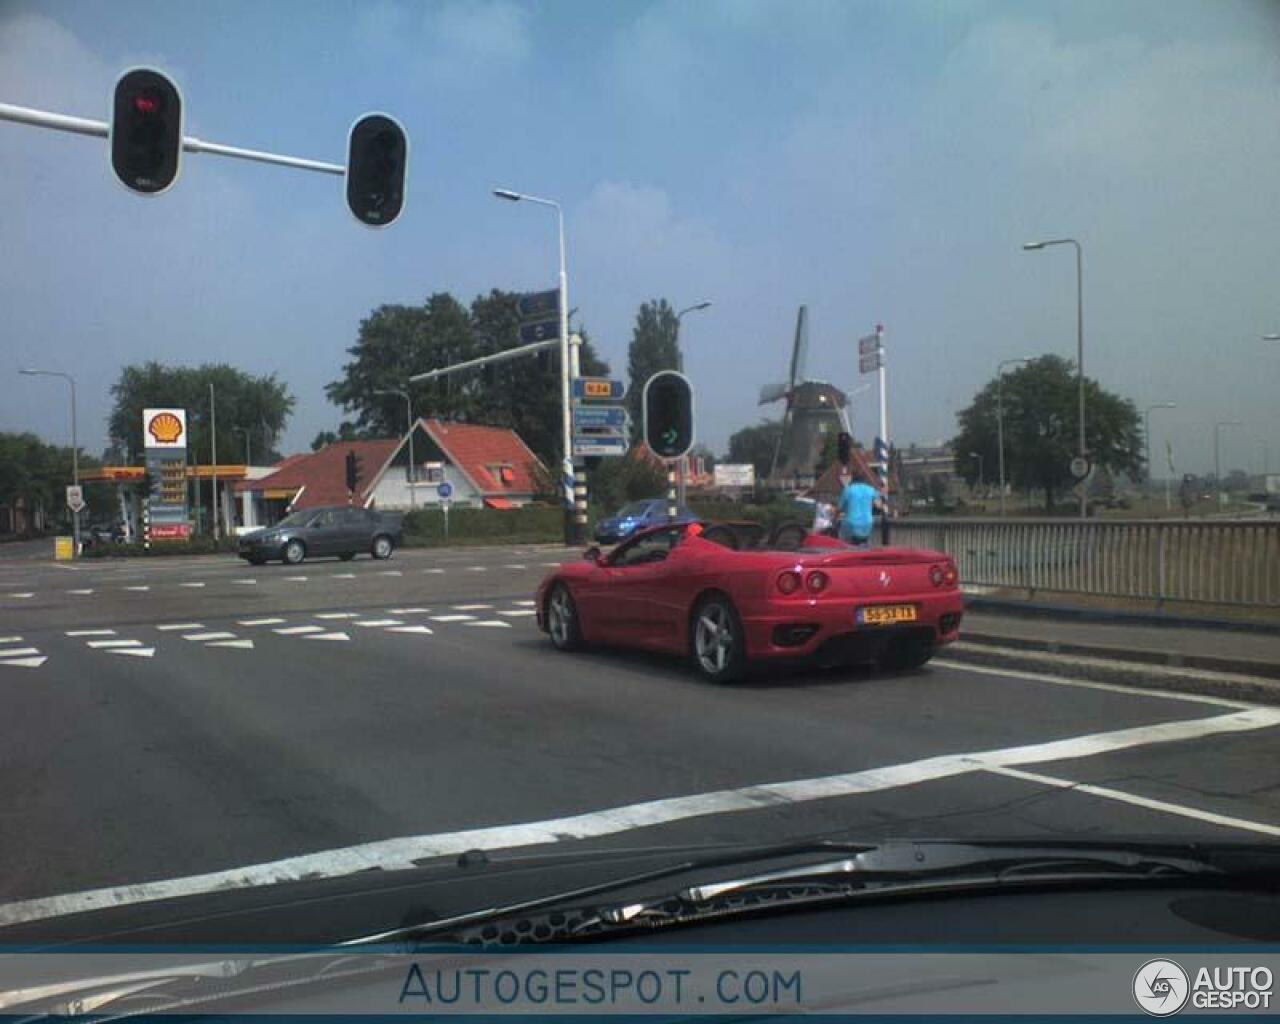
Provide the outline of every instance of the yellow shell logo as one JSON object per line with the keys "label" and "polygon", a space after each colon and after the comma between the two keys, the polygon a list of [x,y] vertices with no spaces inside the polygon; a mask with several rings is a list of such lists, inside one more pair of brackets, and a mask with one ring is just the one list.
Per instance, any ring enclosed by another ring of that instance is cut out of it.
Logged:
{"label": "yellow shell logo", "polygon": [[180,418],[169,412],[163,412],[153,417],[148,424],[148,432],[157,443],[172,444],[179,438],[182,432],[182,424]]}

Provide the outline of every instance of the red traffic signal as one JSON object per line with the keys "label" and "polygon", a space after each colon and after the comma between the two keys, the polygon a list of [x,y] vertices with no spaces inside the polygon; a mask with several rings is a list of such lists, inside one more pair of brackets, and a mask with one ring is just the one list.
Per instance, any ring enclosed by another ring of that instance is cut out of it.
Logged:
{"label": "red traffic signal", "polygon": [[347,203],[356,219],[367,226],[382,227],[392,223],[402,212],[405,196],[404,190],[408,157],[408,140],[403,128],[396,120],[385,114],[373,113],[361,117],[352,127],[349,138],[346,186]]}
{"label": "red traffic signal", "polygon": [[151,68],[137,68],[124,73],[115,85],[110,130],[110,155],[113,171],[124,186],[139,194],[154,195],[167,190],[177,178],[180,168],[183,137],[182,100],[176,85],[164,74]]}

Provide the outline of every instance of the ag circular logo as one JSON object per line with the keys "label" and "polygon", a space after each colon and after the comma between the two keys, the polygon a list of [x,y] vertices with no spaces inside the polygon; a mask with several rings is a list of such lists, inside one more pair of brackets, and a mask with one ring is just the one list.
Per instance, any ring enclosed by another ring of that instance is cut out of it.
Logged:
{"label": "ag circular logo", "polygon": [[1157,1016],[1166,1016],[1176,1013],[1187,1003],[1190,989],[1189,979],[1185,971],[1176,962],[1166,959],[1154,959],[1147,962],[1138,970],[1133,979],[1133,995],[1139,1007],[1147,1013]]}

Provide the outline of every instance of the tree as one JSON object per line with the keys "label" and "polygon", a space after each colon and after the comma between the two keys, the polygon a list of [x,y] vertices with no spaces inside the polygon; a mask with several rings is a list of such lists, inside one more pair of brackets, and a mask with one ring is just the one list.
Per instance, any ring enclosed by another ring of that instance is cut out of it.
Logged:
{"label": "tree", "polygon": [[783,425],[781,420],[764,420],[758,424],[740,429],[730,437],[726,462],[738,464],[749,463],[754,466],[757,480],[764,480],[771,469],[775,452],[782,436]]}
{"label": "tree", "polygon": [[207,463],[212,448],[209,430],[210,386],[212,382],[216,399],[217,441],[220,462],[238,462],[244,455],[244,436],[236,428],[248,429],[255,460],[271,455],[296,402],[274,374],[256,377],[225,364],[207,364],[196,367],[168,367],[156,362],[125,366],[111,390],[114,400],[108,423],[113,446],[123,450],[133,462],[141,458],[143,451],[143,409],[150,407],[171,407],[187,409],[189,458]]}
{"label": "tree", "polygon": [[[22,501],[31,510],[41,509],[59,520],[70,516],[65,507],[65,487],[73,481],[72,451],[70,447],[49,445],[32,433],[0,433],[0,505],[12,505]],[[94,509],[108,508],[109,497],[99,488],[89,487],[86,496]],[[97,466],[99,461],[80,452],[79,463],[82,469]]]}
{"label": "tree", "polygon": [[320,431],[311,442],[311,451],[317,451],[331,444],[342,441],[358,440],[369,435],[362,433],[351,421],[343,420],[340,424],[337,432],[329,431]]}
{"label": "tree", "polygon": [[[1069,465],[1076,452],[1078,427],[1077,382],[1072,362],[1051,355],[1038,358],[1003,377],[1003,397],[1006,479],[1016,487],[1044,491],[1046,511],[1052,511],[1055,497],[1072,484]],[[1086,444],[1094,466],[1137,479],[1143,467],[1141,419],[1134,402],[1103,390],[1096,381],[1086,378]],[[997,380],[993,379],[976,395],[971,405],[957,415],[960,431],[951,444],[955,452],[979,452],[989,477],[998,474]],[[957,459],[960,474],[971,486],[979,476],[977,458]]]}
{"label": "tree", "polygon": [[632,423],[631,437],[633,444],[641,440],[643,433],[643,393],[646,382],[657,372],[677,369],[679,365],[678,324],[675,312],[665,298],[646,302],[639,307],[628,352],[628,386],[626,400]]}

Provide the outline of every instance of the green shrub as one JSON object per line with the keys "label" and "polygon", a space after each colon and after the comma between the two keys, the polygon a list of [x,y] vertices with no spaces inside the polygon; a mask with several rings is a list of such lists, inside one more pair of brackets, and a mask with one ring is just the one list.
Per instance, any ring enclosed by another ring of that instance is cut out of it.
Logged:
{"label": "green shrub", "polygon": [[236,538],[225,538],[215,541],[210,537],[200,536],[184,542],[174,541],[154,541],[149,548],[140,543],[121,544],[113,543],[98,543],[83,549],[82,558],[166,557],[171,556],[203,555],[221,553],[234,553],[238,550]]}
{"label": "green shrub", "polygon": [[517,509],[501,510],[478,508],[454,508],[448,514],[448,538],[444,532],[444,513],[436,507],[406,513],[403,519],[404,545],[408,547],[430,547],[454,544],[550,543],[562,540],[564,532],[564,513],[559,507],[529,505]]}

